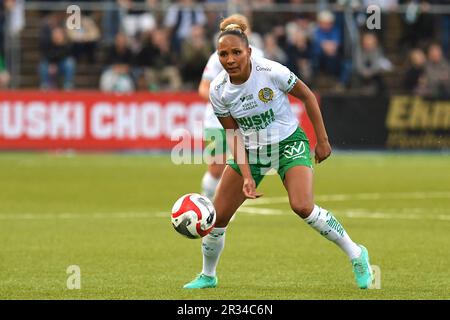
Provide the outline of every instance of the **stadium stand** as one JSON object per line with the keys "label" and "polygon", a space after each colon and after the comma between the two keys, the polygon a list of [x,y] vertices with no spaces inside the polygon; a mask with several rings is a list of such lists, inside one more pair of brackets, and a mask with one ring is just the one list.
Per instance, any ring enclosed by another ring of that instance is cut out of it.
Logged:
{"label": "stadium stand", "polygon": [[[383,17],[383,28],[390,30],[383,33],[381,44],[385,56],[393,64],[393,71],[383,73],[383,80],[393,93],[400,93],[404,91],[403,78],[407,72],[409,66],[407,57],[415,45],[426,51],[427,47],[432,41],[439,42],[441,34],[445,46],[445,31],[440,28],[449,16],[424,12],[418,22],[423,30],[423,24],[427,25],[425,29],[430,31],[430,41],[423,42],[423,35],[418,35],[416,40],[408,30],[409,24],[405,17],[408,6],[394,12],[390,12]],[[20,73],[12,76],[16,78],[17,88],[38,88],[40,81],[37,70],[40,59],[39,47],[42,25],[50,14],[60,13],[59,19],[65,19],[65,12],[58,10],[38,10],[34,7],[26,6],[25,11],[25,26],[20,35]],[[291,52],[286,39],[289,32],[287,27],[299,16],[282,5],[308,5],[309,1],[266,1],[266,6],[259,5],[251,7],[252,11],[243,6],[237,9],[247,10],[255,20],[255,31],[268,39],[274,36],[282,50],[289,55]],[[105,68],[109,43],[107,31],[102,29],[105,25],[105,11],[100,10],[92,10],[92,20],[101,28],[102,36],[95,52],[96,63],[77,63],[74,89],[99,89],[100,75]],[[350,73],[349,84],[344,91],[336,89],[338,79],[329,77],[315,71],[312,75],[313,81],[313,88],[324,92],[335,93],[346,92],[351,93],[359,88],[355,83],[355,72]],[[220,17],[224,13],[208,1],[191,1],[193,5],[200,3],[205,9],[207,22],[201,21],[208,26],[213,25]],[[164,1],[165,6],[158,7],[158,11],[153,9],[152,22],[151,29],[156,29],[164,26],[165,20],[172,1]],[[347,27],[341,12],[335,10],[337,23],[345,42],[340,49],[341,57],[345,56],[349,40],[344,33]],[[307,26],[310,30],[314,29],[316,16],[321,14],[317,11],[322,7],[318,6],[314,7],[309,6],[303,15],[310,19]],[[274,25],[269,26],[260,19],[267,11],[268,7],[279,8],[272,13]],[[133,50],[136,54],[142,45],[140,35],[138,34],[129,39]],[[192,81],[186,81],[186,74],[184,78],[187,85],[181,88],[186,91],[196,86]],[[342,60],[342,69],[355,70],[355,65],[347,64]],[[354,13],[354,22],[358,23],[361,13],[361,8]],[[151,86],[145,85],[136,85],[137,90],[146,90]],[[360,26],[357,31],[362,32],[365,26]],[[205,29],[207,35],[212,34],[211,30]],[[328,1],[319,1],[322,5]],[[309,80],[306,74],[304,80]],[[144,2],[137,3],[142,6]],[[213,48],[213,40],[210,44]],[[352,59],[346,59],[351,63]]]}

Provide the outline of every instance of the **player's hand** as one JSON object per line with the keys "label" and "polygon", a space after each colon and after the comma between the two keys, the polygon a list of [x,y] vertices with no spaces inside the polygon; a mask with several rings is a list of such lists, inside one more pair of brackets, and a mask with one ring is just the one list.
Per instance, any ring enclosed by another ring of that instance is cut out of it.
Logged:
{"label": "player's hand", "polygon": [[329,157],[331,153],[331,147],[328,141],[323,141],[325,142],[318,142],[315,149],[315,163],[319,163],[323,161]]}
{"label": "player's hand", "polygon": [[255,199],[260,197],[264,194],[256,192],[256,184],[253,178],[244,178],[243,188],[243,192],[246,198],[251,199]]}

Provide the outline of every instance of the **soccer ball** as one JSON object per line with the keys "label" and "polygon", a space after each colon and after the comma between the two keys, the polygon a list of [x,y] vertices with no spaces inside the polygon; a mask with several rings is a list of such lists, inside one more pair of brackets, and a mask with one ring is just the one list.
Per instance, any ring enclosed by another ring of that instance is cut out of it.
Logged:
{"label": "soccer ball", "polygon": [[173,226],[177,232],[186,237],[193,239],[204,237],[211,231],[214,226],[216,219],[216,211],[211,201],[207,197],[194,193],[184,195],[177,200],[172,208],[171,221]]}

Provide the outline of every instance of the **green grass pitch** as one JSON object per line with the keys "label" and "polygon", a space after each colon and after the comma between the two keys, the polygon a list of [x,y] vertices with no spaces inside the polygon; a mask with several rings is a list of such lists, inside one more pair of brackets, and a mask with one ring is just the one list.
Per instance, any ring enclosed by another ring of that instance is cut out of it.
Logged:
{"label": "green grass pitch", "polygon": [[[315,166],[315,194],[317,203],[335,213],[353,239],[369,248],[372,264],[380,267],[380,289],[360,290],[355,285],[350,264],[345,255],[333,244],[324,239],[290,211],[284,190],[278,176],[267,176],[259,188],[265,195],[259,200],[248,202],[229,226],[225,248],[218,268],[219,286],[214,290],[189,291],[182,289],[183,284],[192,279],[201,269],[200,241],[183,238],[172,229],[169,216],[174,201],[183,194],[198,191],[205,165],[172,165],[169,156],[129,155],[75,155],[2,153],[0,160],[0,299],[279,299],[450,299],[450,156],[446,154],[425,154],[337,153],[322,164]],[[67,289],[67,267],[78,265],[81,271],[81,289]]]}

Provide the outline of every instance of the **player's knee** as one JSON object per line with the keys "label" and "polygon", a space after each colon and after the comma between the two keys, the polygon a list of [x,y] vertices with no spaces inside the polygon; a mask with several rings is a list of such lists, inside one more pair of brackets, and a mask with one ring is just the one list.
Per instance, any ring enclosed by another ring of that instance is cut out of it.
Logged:
{"label": "player's knee", "polygon": [[220,179],[222,175],[222,173],[225,167],[225,164],[222,164],[214,163],[209,165],[208,170],[213,177],[217,179]]}
{"label": "player's knee", "polygon": [[313,210],[314,206],[314,204],[310,201],[301,200],[297,200],[290,203],[291,207],[292,210],[303,219],[307,218]]}

